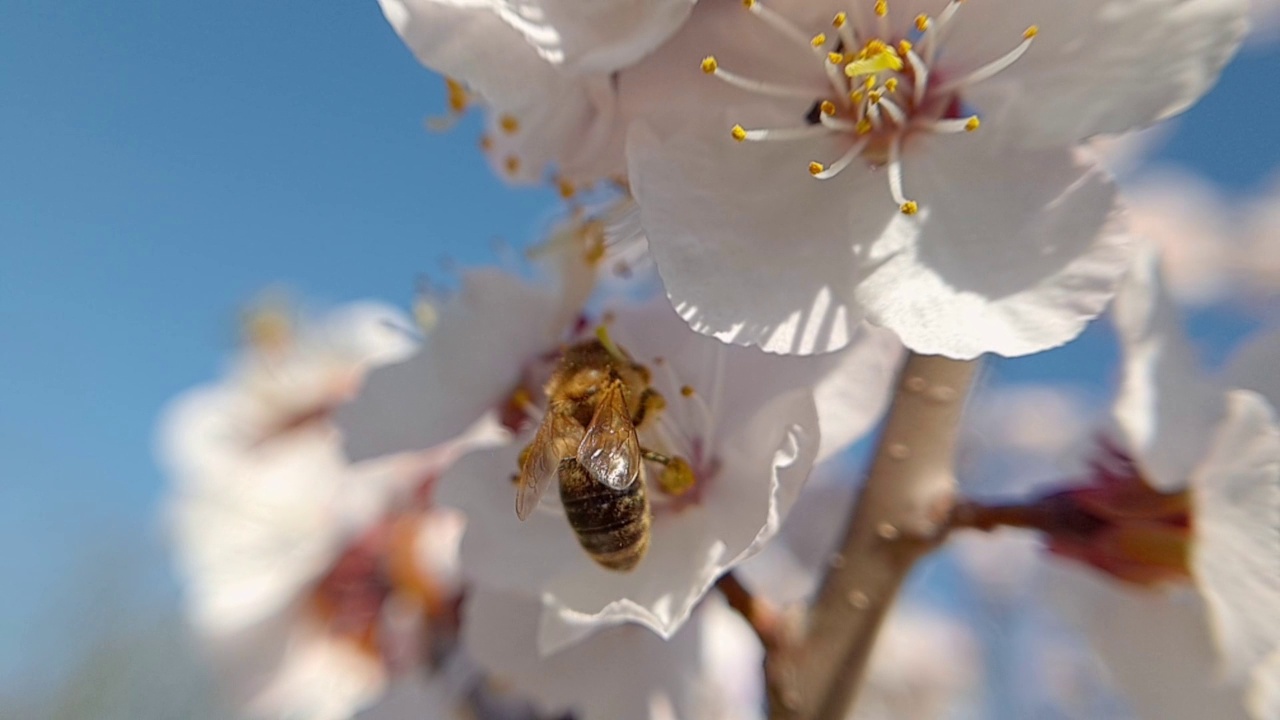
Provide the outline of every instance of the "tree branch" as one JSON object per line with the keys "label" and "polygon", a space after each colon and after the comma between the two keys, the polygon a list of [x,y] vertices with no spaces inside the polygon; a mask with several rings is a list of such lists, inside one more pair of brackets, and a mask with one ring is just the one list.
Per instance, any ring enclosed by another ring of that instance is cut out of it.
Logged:
{"label": "tree branch", "polygon": [[811,609],[808,630],[799,646],[780,649],[769,658],[768,682],[771,720],[843,720],[856,699],[878,631],[902,583],[916,561],[942,543],[955,498],[954,453],[960,417],[977,362],[910,354],[898,379],[898,387],[866,481],[858,497],[849,526]]}

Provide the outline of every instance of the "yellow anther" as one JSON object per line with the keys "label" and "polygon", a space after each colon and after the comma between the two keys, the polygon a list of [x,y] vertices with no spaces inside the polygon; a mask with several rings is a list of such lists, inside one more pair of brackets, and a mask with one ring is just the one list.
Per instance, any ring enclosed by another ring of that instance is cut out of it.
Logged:
{"label": "yellow anther", "polygon": [[863,90],[859,89],[853,91],[848,95],[852,103],[856,104],[860,104],[863,100],[865,96]]}
{"label": "yellow anther", "polygon": [[887,0],[876,0],[874,7],[875,14],[880,17],[885,17],[888,12],[888,7]]}
{"label": "yellow anther", "polygon": [[897,78],[890,78],[885,81],[884,86],[885,91],[892,93],[896,92],[899,82]]}
{"label": "yellow anther", "polygon": [[1038,33],[1038,26],[1034,25],[1030,25],[1023,33],[1023,38],[1028,40],[1034,38]]}
{"label": "yellow anther", "polygon": [[809,173],[815,176],[821,174],[826,168],[819,162],[814,161],[809,163],[808,168]]}
{"label": "yellow anther", "polygon": [[557,191],[562,199],[571,199],[576,193],[576,186],[568,180],[562,178],[557,180]]}
{"label": "yellow anther", "polygon": [[967,120],[964,127],[966,131],[971,132],[976,131],[980,126],[980,121],[978,116],[974,115]]}
{"label": "yellow anther", "polygon": [[916,214],[919,210],[918,205],[915,201],[909,200],[901,204],[900,209],[901,213],[908,216]]}
{"label": "yellow anther", "polygon": [[[845,66],[845,73],[849,78],[886,71],[897,71],[902,69],[903,63],[896,50],[885,45],[879,41],[873,41],[858,54],[858,59]],[[872,46],[877,43],[877,47]]]}
{"label": "yellow anther", "polygon": [[744,7],[749,9],[753,8],[756,4],[756,0],[743,0],[742,3]]}
{"label": "yellow anther", "polygon": [[818,33],[811,38],[810,43],[815,49],[823,46],[827,43],[827,39],[824,33]]}
{"label": "yellow anther", "polygon": [[465,87],[459,82],[451,78],[446,78],[447,101],[450,109],[455,113],[459,113],[465,110],[469,103],[469,94]]}
{"label": "yellow anther", "polygon": [[718,62],[714,56],[708,56],[701,61],[701,68],[704,73],[709,74],[715,73],[718,68]]}
{"label": "yellow anther", "polygon": [[479,140],[479,145],[482,150],[487,152],[493,150],[493,141],[491,137],[487,135],[482,135]]}
{"label": "yellow anther", "polygon": [[929,27],[930,19],[926,14],[918,14],[914,21],[915,26],[918,31],[923,32]]}
{"label": "yellow anther", "polygon": [[518,173],[521,165],[520,160],[516,155],[509,155],[504,160],[503,166],[507,172],[512,175]]}
{"label": "yellow anther", "polygon": [[872,105],[878,105],[882,98],[883,93],[879,90],[873,90],[868,93],[868,102]]}
{"label": "yellow anther", "polygon": [[834,103],[828,100],[823,100],[820,105],[820,111],[827,116],[831,116],[835,115],[837,109]]}
{"label": "yellow anther", "polygon": [[898,52],[901,57],[906,57],[913,48],[912,42],[904,39],[899,42],[898,47]]}
{"label": "yellow anther", "polygon": [[832,22],[832,26],[838,29],[843,27],[847,21],[847,14],[842,11],[835,15]]}
{"label": "yellow anther", "polygon": [[686,398],[693,397],[696,393],[695,389],[691,386],[685,385],[680,388],[680,394]]}
{"label": "yellow anther", "polygon": [[512,135],[519,131],[519,121],[511,115],[504,114],[500,116],[498,123],[502,132],[508,135]]}
{"label": "yellow anther", "polygon": [[742,142],[747,139],[747,131],[740,125],[734,125],[731,130],[731,135],[735,141]]}
{"label": "yellow anther", "polygon": [[864,86],[866,90],[871,91],[875,87],[877,79],[876,75],[871,75],[866,78],[864,82]]}
{"label": "yellow anther", "polygon": [[829,63],[833,65],[841,65],[844,61],[844,55],[838,52],[829,52],[827,58]]}
{"label": "yellow anther", "polygon": [[855,127],[855,132],[859,135],[865,135],[871,132],[874,126],[869,119],[865,117],[858,121]]}
{"label": "yellow anther", "polygon": [[659,487],[663,492],[674,497],[682,496],[694,487],[696,480],[693,470],[686,460],[678,457],[671,457],[663,468],[658,481]]}

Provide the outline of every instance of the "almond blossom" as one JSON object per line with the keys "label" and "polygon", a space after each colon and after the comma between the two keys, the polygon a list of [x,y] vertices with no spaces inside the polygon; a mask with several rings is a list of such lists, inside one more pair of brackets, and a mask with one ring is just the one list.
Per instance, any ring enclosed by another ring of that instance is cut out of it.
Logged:
{"label": "almond blossom", "polygon": [[[1011,511],[1008,524],[1035,528],[1047,534],[1052,552],[1088,565],[1147,593],[1081,589],[1111,606],[1111,612],[1084,611],[1089,626],[1108,628],[1098,636],[1102,651],[1119,647],[1150,648],[1156,641],[1164,648],[1138,663],[1127,648],[1113,662],[1121,677],[1132,677],[1139,695],[1155,693],[1154,679],[1167,686],[1167,677],[1206,678],[1216,694],[1239,711],[1248,685],[1262,683],[1266,659],[1280,647],[1280,621],[1271,609],[1280,604],[1280,425],[1268,400],[1254,391],[1226,388],[1200,371],[1182,337],[1170,299],[1164,289],[1156,254],[1146,247],[1117,298],[1116,321],[1125,355],[1123,385],[1114,406],[1117,441],[1106,441],[1083,483],[1075,483]],[[1125,606],[1124,617],[1148,616],[1124,629],[1128,641],[1117,641],[1119,630],[1100,618],[1116,618]],[[994,519],[1011,508],[988,509]],[[1209,642],[1216,648],[1216,661],[1208,656]],[[1184,618],[1199,617],[1190,627]]]}
{"label": "almond blossom", "polygon": [[[701,597],[724,571],[758,551],[777,529],[816,460],[837,451],[866,430],[883,409],[897,353],[895,341],[885,332],[868,329],[849,352],[805,360],[787,359],[727,346],[691,332],[665,303],[609,312],[608,333],[616,345],[650,370],[653,386],[666,400],[655,422],[640,427],[641,446],[687,462],[694,478],[693,490],[678,496],[650,482],[652,520],[649,550],[635,569],[625,573],[602,569],[584,553],[551,493],[524,522],[515,515],[515,487],[510,481],[536,424],[513,425],[522,433],[507,447],[471,453],[448,471],[440,489],[440,502],[463,509],[469,520],[462,548],[464,572],[480,585],[540,599],[545,607],[538,644],[545,654],[577,641],[597,627],[627,621],[639,622],[666,638],[678,630]],[[541,396],[524,391],[524,407],[531,418],[541,417]]]}
{"label": "almond blossom", "polygon": [[448,76],[450,110],[459,114],[476,100],[487,108],[489,130],[482,145],[499,174],[517,182],[536,182],[553,171],[569,189],[573,183],[586,183],[622,174],[622,126],[617,120],[615,94],[609,74],[639,59],[663,41],[687,18],[694,0],[661,0],[579,3],[566,0],[488,0],[459,4],[434,0],[380,0],[387,20],[424,65]]}
{"label": "almond blossom", "polygon": [[450,561],[462,529],[458,519],[426,502],[432,481],[474,438],[428,452],[351,465],[342,456],[339,437],[329,418],[333,408],[354,393],[369,366],[399,358],[413,350],[406,317],[378,304],[351,305],[319,322],[293,322],[283,310],[262,310],[250,319],[250,346],[229,377],[218,384],[196,389],[175,401],[162,423],[162,455],[175,485],[168,511],[192,624],[206,646],[218,675],[243,717],[343,720],[376,700],[391,677],[429,656],[430,619],[448,616],[459,581]]}
{"label": "almond blossom", "polygon": [[918,0],[791,2],[787,0],[750,0],[743,4],[701,2],[681,31],[645,62],[621,73],[619,87],[626,115],[639,120],[627,138],[630,180],[657,265],[673,304],[695,329],[728,342],[760,346],[773,352],[806,354],[836,349],[851,340],[850,328],[864,319],[894,330],[913,351],[965,359],[986,352],[1019,356],[1065,343],[1105,307],[1129,259],[1129,240],[1112,181],[1079,144],[1095,134],[1127,131],[1179,113],[1206,91],[1235,51],[1246,26],[1244,0],[1091,0],[1087,2]]}

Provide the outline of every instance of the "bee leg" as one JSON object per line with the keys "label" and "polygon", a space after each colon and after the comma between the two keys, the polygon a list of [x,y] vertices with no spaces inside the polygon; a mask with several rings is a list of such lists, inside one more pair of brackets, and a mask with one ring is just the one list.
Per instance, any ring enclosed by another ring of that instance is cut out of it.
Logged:
{"label": "bee leg", "polygon": [[663,468],[658,480],[659,489],[670,496],[677,497],[685,494],[694,487],[696,480],[695,474],[687,461],[679,457],[670,457],[652,450],[642,448],[642,457],[646,460],[660,464]]}
{"label": "bee leg", "polygon": [[644,422],[666,407],[666,400],[658,391],[651,387],[647,387],[641,394],[638,407],[631,419],[633,425],[638,428],[642,426]]}

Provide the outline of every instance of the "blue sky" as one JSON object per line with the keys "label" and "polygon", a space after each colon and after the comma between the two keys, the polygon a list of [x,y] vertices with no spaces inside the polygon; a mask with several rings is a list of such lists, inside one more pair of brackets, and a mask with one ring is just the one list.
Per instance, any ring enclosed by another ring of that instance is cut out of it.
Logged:
{"label": "blue sky", "polygon": [[[117,2],[13,0],[0,4],[0,454],[0,537],[9,592],[0,597],[0,679],[17,670],[22,647],[55,630],[30,624],[53,599],[74,592],[89,548],[120,546],[122,552],[155,553],[155,504],[164,483],[151,458],[152,424],[167,398],[214,375],[234,342],[236,311],[262,287],[281,280],[322,305],[365,296],[407,303],[416,274],[438,270],[442,256],[470,265],[488,259],[493,238],[529,241],[555,207],[550,191],[510,191],[492,177],[477,150],[474,120],[442,135],[426,132],[421,121],[444,108],[442,82],[418,66],[383,20],[375,3],[245,2],[206,5],[148,0]],[[1249,50],[1228,70],[1217,90],[1185,117],[1162,155],[1241,193],[1261,187],[1280,159],[1273,120],[1280,115],[1280,51]],[[1108,354],[1105,332],[1091,331],[1083,342],[1034,360],[999,363],[998,375],[1019,381],[1055,376],[1093,383],[1106,376],[1097,358]],[[1220,349],[1251,323],[1213,311],[1196,320],[1196,334]]]}

